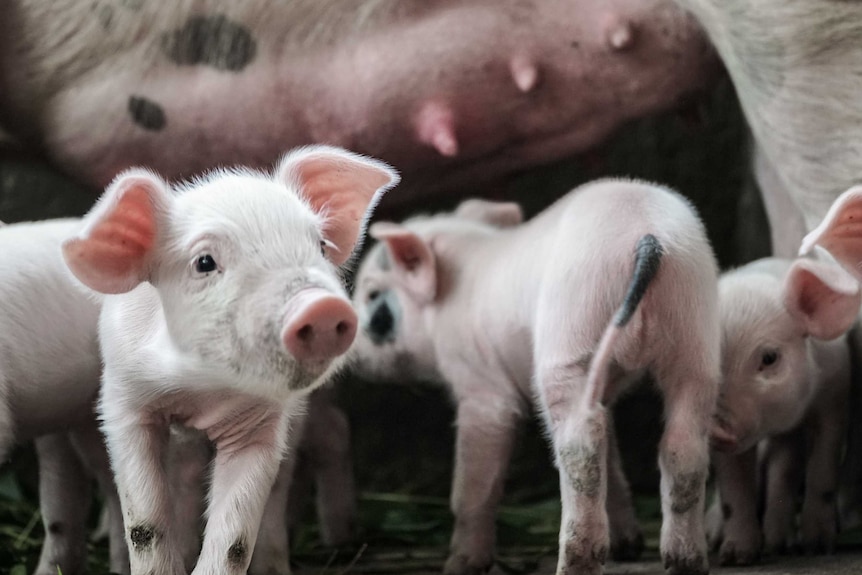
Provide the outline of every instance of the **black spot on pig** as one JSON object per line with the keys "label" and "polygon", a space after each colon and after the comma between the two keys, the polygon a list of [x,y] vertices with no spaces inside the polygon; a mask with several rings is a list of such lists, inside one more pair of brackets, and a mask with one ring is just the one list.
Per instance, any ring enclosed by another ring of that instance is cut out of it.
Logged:
{"label": "black spot on pig", "polygon": [[703,482],[703,474],[700,472],[691,472],[689,473],[681,473],[673,478],[673,483],[670,494],[671,500],[671,511],[677,514],[685,513],[692,509],[700,500],[700,494]]}
{"label": "black spot on pig", "polygon": [[619,327],[625,326],[634,314],[647,289],[659,270],[661,258],[664,252],[663,247],[656,237],[651,234],[647,234],[640,239],[636,247],[635,264],[634,271],[631,282],[623,303],[615,318],[615,324]]}
{"label": "black spot on pig", "polygon": [[363,329],[375,345],[380,345],[396,340],[398,319],[400,315],[400,306],[396,295],[390,290],[370,291],[367,307],[368,321],[363,325]]}
{"label": "black spot on pig", "polygon": [[247,551],[247,548],[243,539],[240,538],[232,544],[228,550],[227,555],[228,562],[233,566],[238,566],[242,565],[245,559]]}
{"label": "black spot on pig", "polygon": [[374,342],[379,344],[388,339],[392,332],[394,325],[394,317],[390,308],[385,301],[378,305],[373,313],[369,322],[369,334]]}
{"label": "black spot on pig", "polygon": [[190,18],[183,27],[163,35],[161,39],[161,48],[171,61],[179,65],[208,65],[220,70],[239,71],[245,68],[256,56],[256,42],[246,27],[229,20],[223,15],[217,16],[199,16]]}
{"label": "black spot on pig", "polygon": [[53,522],[48,525],[48,532],[54,535],[60,535],[64,532],[64,527],[62,523],[57,522]]}
{"label": "black spot on pig", "polygon": [[129,532],[129,537],[135,550],[138,551],[145,551],[151,548],[153,543],[157,537],[156,531],[152,526],[146,525],[137,525],[139,526],[132,527]]}
{"label": "black spot on pig", "polygon": [[154,102],[145,98],[137,96],[130,96],[128,103],[128,110],[134,122],[146,130],[155,131],[160,131],[166,126],[166,119],[165,114],[161,106]]}

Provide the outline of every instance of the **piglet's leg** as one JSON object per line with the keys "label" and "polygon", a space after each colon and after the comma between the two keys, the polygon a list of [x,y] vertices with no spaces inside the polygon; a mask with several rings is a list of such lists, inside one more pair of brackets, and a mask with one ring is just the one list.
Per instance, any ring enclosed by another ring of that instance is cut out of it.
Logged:
{"label": "piglet's leg", "polygon": [[800,527],[800,539],[804,550],[809,553],[832,553],[835,549],[837,534],[837,511],[836,496],[842,444],[846,422],[843,409],[837,407],[826,415],[817,414],[806,424],[806,434],[810,443],[810,450],[806,467],[805,490]]}
{"label": "piglet's leg", "polygon": [[315,473],[316,491],[316,504],[322,539],[327,545],[338,545],[346,543],[354,537],[356,524],[356,496],[351,455],[351,439],[349,423],[345,414],[335,403],[332,388],[323,388],[314,392],[311,397],[304,444]]}
{"label": "piglet's leg", "polygon": [[631,493],[623,468],[610,410],[607,414],[608,454],[608,479],[606,507],[609,521],[611,549],[611,555],[614,560],[621,561],[633,561],[639,557],[644,547],[644,540],[637,521]]}
{"label": "piglet's leg", "polygon": [[59,433],[40,437],[35,441],[39,464],[39,482],[40,508],[45,529],[45,536],[36,575],[56,575],[58,568],[64,573],[75,574],[84,572],[87,547],[86,534],[86,518],[91,498],[90,480],[65,433]]}
{"label": "piglet's leg", "polygon": [[724,522],[722,508],[723,504],[717,489],[715,488],[712,502],[707,509],[705,516],[705,525],[709,550],[712,551],[718,550],[723,538]]}
{"label": "piglet's leg", "polygon": [[109,540],[109,562],[111,572],[125,575],[129,574],[129,554],[124,535],[123,522],[120,500],[111,470],[104,438],[95,424],[80,428],[71,434],[72,441],[82,460],[94,475],[104,498],[104,502]]}
{"label": "piglet's leg", "polygon": [[752,448],[740,454],[716,453],[714,457],[715,470],[724,521],[723,530],[724,535],[719,554],[721,565],[748,565],[758,561],[761,545],[761,538],[759,522],[757,516],[757,499],[756,476],[757,448]]}
{"label": "piglet's leg", "polygon": [[206,482],[206,471],[212,457],[210,446],[207,439],[203,434],[189,430],[182,430],[171,428],[167,464],[171,487],[171,497],[173,513],[175,540],[181,554],[186,571],[193,569],[199,554],[204,508]]}
{"label": "piglet's leg", "polygon": [[[661,473],[661,494],[663,517],[660,546],[666,570],[673,575],[708,573],[708,565],[704,519],[705,487],[709,464],[708,432],[715,406],[717,388],[715,381],[703,376],[699,378],[696,370],[689,371],[690,367],[675,365],[669,372],[655,374],[664,391],[665,429],[659,448],[659,465]],[[681,352],[681,357],[698,357]]]}
{"label": "piglet's leg", "polygon": [[548,362],[538,366],[537,379],[542,407],[552,439],[556,462],[560,475],[562,514],[557,571],[557,575],[580,575],[601,574],[610,545],[608,517],[605,505],[607,493],[608,419],[605,409],[600,405],[588,406],[583,403],[586,374],[584,360],[566,363]]}
{"label": "piglet's leg", "polygon": [[449,557],[444,568],[446,575],[462,575],[486,572],[492,563],[495,534],[495,521],[496,509],[502,496],[506,470],[510,461],[518,413],[511,408],[511,403],[504,401],[498,396],[481,393],[472,393],[459,399],[457,414],[456,458],[451,500],[451,506],[455,519]]}
{"label": "piglet's leg", "polygon": [[287,435],[287,448],[281,460],[278,472],[270,491],[262,517],[258,539],[255,545],[249,570],[250,575],[285,575],[290,574],[288,522],[286,515],[289,505],[289,495],[293,495],[292,486],[297,460],[297,444],[303,440],[305,423],[308,417],[306,414],[296,414],[290,418],[290,429]]}
{"label": "piglet's leg", "polygon": [[263,417],[254,417],[255,421],[240,433],[234,429],[223,435],[211,436],[216,448],[206,525],[200,557],[192,575],[233,574],[245,574],[249,567],[264,509],[277,475],[285,445],[287,416],[278,411]]}
{"label": "piglet's leg", "polygon": [[[125,534],[129,552],[132,575],[176,575],[185,574],[181,553],[176,540],[170,496],[170,486],[162,462],[168,439],[168,427],[162,422],[143,420],[135,415],[112,409],[106,411],[104,429],[125,520]],[[104,399],[101,404],[111,406],[111,402]]]}
{"label": "piglet's leg", "polygon": [[763,525],[766,552],[779,553],[790,551],[796,547],[796,525],[797,497],[802,484],[804,473],[804,436],[798,429],[790,433],[773,437],[767,440],[765,459],[766,504],[764,512]]}

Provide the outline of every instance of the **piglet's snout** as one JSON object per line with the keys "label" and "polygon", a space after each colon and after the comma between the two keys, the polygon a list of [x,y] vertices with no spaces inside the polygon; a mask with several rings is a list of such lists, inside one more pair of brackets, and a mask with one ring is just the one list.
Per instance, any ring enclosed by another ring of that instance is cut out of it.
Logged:
{"label": "piglet's snout", "polygon": [[309,288],[298,293],[289,304],[282,336],[282,341],[289,352],[299,361],[310,361],[332,359],[346,352],[355,338],[357,327],[357,316],[347,300],[323,289]]}

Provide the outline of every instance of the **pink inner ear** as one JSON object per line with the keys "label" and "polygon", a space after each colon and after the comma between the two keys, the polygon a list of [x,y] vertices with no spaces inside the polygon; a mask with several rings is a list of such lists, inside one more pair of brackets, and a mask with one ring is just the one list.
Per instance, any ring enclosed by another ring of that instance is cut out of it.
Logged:
{"label": "pink inner ear", "polygon": [[86,236],[67,241],[62,248],[69,268],[84,284],[101,293],[123,293],[132,289],[147,277],[148,256],[153,246],[156,234],[154,211],[147,188],[135,182],[129,182],[130,187],[122,188],[115,205],[90,225]]}
{"label": "pink inner ear", "polygon": [[827,250],[858,279],[862,280],[862,228],[862,188],[855,187],[842,194],[834,204],[822,223],[803,240],[801,252],[806,253],[816,244]]}
{"label": "pink inner ear", "polygon": [[327,248],[327,257],[337,265],[344,263],[351,255],[362,235],[366,214],[372,208],[377,192],[397,182],[397,175],[383,164],[336,149],[326,149],[316,153],[312,153],[291,163],[290,158],[286,159],[287,167],[300,185],[301,193],[313,210],[324,218],[323,232],[326,240],[334,244],[335,248]]}
{"label": "pink inner ear", "polygon": [[393,235],[385,238],[388,247],[394,259],[405,271],[415,273],[429,259],[426,253],[427,249],[412,236],[408,235],[402,236]]}
{"label": "pink inner ear", "polygon": [[838,266],[810,260],[798,260],[789,272],[786,300],[787,309],[802,321],[808,333],[818,339],[829,340],[837,338],[848,330],[854,322],[860,306],[860,295],[858,283]]}
{"label": "pink inner ear", "polygon": [[381,241],[385,242],[394,262],[395,270],[407,290],[419,303],[424,304],[432,302],[437,296],[437,287],[436,264],[435,256],[427,243],[417,235],[404,227],[386,222],[380,222],[372,226],[371,232],[372,236]]}

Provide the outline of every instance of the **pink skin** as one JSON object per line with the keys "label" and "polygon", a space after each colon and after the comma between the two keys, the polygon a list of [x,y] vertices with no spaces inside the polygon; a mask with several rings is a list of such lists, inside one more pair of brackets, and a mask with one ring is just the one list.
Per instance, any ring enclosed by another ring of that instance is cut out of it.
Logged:
{"label": "pink skin", "polygon": [[[337,0],[304,0],[286,3],[208,1],[201,5],[161,2],[59,6],[35,0],[13,0],[0,24],[0,123],[73,175],[94,186],[104,186],[119,171],[133,165],[147,165],[173,180],[220,165],[269,165],[284,148],[316,142],[332,143],[385,159],[401,169],[412,185],[390,203],[414,201],[429,193],[450,192],[563,158],[593,147],[626,121],[669,108],[709,84],[718,70],[717,61],[694,20],[668,0],[555,0],[525,3],[518,0],[368,1],[345,6]],[[190,17],[205,18],[218,14],[240,27],[255,44],[254,54],[236,70],[226,70],[202,63],[178,65],[165,54],[165,38],[188,24]],[[131,96],[143,98],[161,108],[164,126],[148,129],[132,120],[129,109]]]}
{"label": "pink skin", "polygon": [[[261,521],[296,416],[304,410],[306,394],[323,383],[344,359],[338,356],[350,345],[355,320],[339,278],[339,267],[347,261],[362,238],[365,220],[383,192],[397,182],[398,177],[386,164],[333,147],[315,146],[286,153],[272,174],[245,170],[217,172],[175,189],[153,173],[138,169],[119,175],[85,219],[81,233],[63,243],[63,255],[73,275],[90,288],[106,294],[98,333],[105,367],[98,405],[121,501],[133,575],[187,573],[189,524],[177,517],[169,476],[161,463],[169,448],[169,424],[175,423],[204,433],[215,447],[203,542],[192,574],[243,573],[248,569]],[[320,337],[301,339],[303,330]]]}
{"label": "pink skin", "polygon": [[[797,539],[808,552],[833,551],[836,537],[836,490],[842,438],[846,430],[848,396],[850,384],[850,362],[844,333],[851,327],[860,304],[859,284],[836,265],[810,260],[788,261],[769,257],[724,274],[720,283],[724,381],[713,442],[722,452],[714,455],[721,510],[712,511],[711,541],[722,544],[719,552],[721,564],[750,564],[758,560],[763,542],[769,551],[782,551],[795,546]],[[757,460],[764,466],[766,502],[762,534],[757,513]],[[799,538],[795,530],[796,498],[804,476],[805,492]],[[758,444],[765,454],[758,459]]]}
{"label": "pink skin", "polygon": [[356,315],[349,302],[322,289],[307,289],[296,295],[288,306],[287,321],[284,328],[282,337],[285,346],[295,358],[303,361],[324,360],[339,356],[348,350],[355,337],[357,320]]}
{"label": "pink skin", "polygon": [[[403,225],[376,223],[370,233],[383,243],[369,252],[358,273],[354,296],[362,327],[355,346],[357,363],[368,375],[401,380],[409,376],[444,381],[457,401],[457,444],[451,503],[455,522],[445,573],[452,575],[481,572],[491,566],[494,549],[494,518],[518,423],[533,397],[547,425],[560,474],[563,516],[560,532],[558,574],[599,573],[612,544],[620,556],[637,548],[638,530],[605,407],[650,367],[665,395],[666,426],[660,449],[663,517],[661,552],[671,574],[706,572],[706,542],[702,521],[704,484],[708,468],[708,432],[718,390],[719,354],[716,265],[699,220],[679,195],[640,182],[602,181],[575,190],[528,223],[518,225],[520,212],[510,204],[465,202],[455,213],[407,220]],[[609,343],[596,350],[631,281],[635,245],[647,234],[654,234],[667,253],[627,327],[609,329]],[[592,359],[596,368],[589,380],[587,371]]]}

